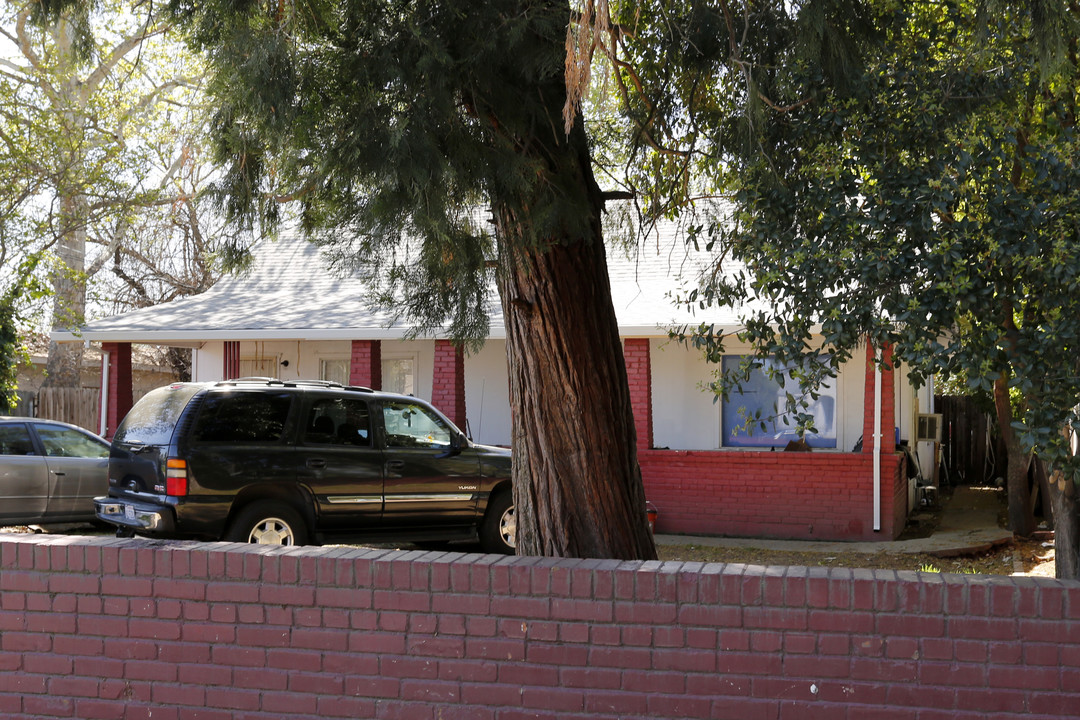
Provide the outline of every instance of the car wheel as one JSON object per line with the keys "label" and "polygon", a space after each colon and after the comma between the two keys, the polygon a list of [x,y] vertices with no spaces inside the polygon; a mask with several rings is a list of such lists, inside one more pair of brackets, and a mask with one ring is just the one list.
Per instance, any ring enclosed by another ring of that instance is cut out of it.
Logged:
{"label": "car wheel", "polygon": [[508,554],[514,554],[516,550],[516,539],[517,527],[515,509],[513,503],[512,494],[508,491],[502,491],[493,497],[488,506],[480,532],[481,545],[486,552]]}
{"label": "car wheel", "polygon": [[291,507],[283,503],[272,501],[259,501],[247,506],[236,516],[224,538],[226,541],[269,545],[302,545],[307,543],[307,529],[301,516]]}

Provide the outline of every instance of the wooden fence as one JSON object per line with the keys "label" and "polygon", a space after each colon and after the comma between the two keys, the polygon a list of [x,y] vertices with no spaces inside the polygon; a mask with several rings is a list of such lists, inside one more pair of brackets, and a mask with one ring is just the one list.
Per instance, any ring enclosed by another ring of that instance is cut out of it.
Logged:
{"label": "wooden fence", "polygon": [[99,429],[100,390],[91,388],[43,388],[37,391],[36,404],[36,417],[57,420],[74,424],[96,433]]}
{"label": "wooden fence", "polygon": [[994,428],[993,418],[977,405],[973,398],[962,396],[935,396],[935,411],[942,414],[942,460],[947,473],[947,482],[952,485],[968,484],[973,485],[993,484],[998,477],[1004,477],[1007,459],[1004,447]]}

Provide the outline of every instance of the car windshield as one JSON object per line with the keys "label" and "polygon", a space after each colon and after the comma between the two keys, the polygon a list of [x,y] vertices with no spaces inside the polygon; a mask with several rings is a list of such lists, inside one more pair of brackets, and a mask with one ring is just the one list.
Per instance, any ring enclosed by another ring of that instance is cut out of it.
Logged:
{"label": "car windshield", "polygon": [[175,426],[181,414],[191,398],[201,389],[198,385],[177,384],[164,387],[153,390],[137,402],[121,423],[114,437],[114,442],[135,445],[153,445],[162,446],[170,443]]}

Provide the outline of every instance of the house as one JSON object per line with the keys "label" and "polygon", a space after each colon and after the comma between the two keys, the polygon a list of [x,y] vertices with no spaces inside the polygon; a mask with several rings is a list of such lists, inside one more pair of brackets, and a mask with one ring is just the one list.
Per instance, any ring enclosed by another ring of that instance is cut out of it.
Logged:
{"label": "house", "polygon": [[[610,245],[609,273],[632,395],[640,462],[647,496],[659,510],[657,529],[664,532],[808,539],[892,539],[899,535],[916,500],[895,443],[912,439],[918,413],[929,412],[932,395],[926,388],[916,395],[901,368],[880,370],[862,353],[846,365],[815,407],[820,435],[811,439],[812,452],[783,452],[790,434],[736,432],[742,407],[772,407],[778,387],[763,377],[754,378],[743,394],[722,402],[702,390],[714,370],[699,353],[669,339],[668,327],[705,321],[731,329],[739,327],[738,312],[724,308],[696,314],[672,303],[671,290],[689,281],[710,258],[686,251],[679,233],[669,229],[649,238],[634,255]],[[465,356],[443,337],[409,339],[411,328],[366,305],[359,280],[330,271],[318,247],[292,236],[261,244],[249,273],[226,278],[202,295],[90,322],[77,337],[57,332],[56,340],[100,342],[109,367],[101,413],[110,435],[131,404],[131,344],[139,343],[193,348],[192,378],[200,382],[240,377],[317,378],[412,394],[430,400],[479,443],[509,445],[511,419],[501,310],[493,297],[490,335],[480,352]],[[749,348],[729,347],[732,363]],[[879,435],[880,445],[870,441],[853,450],[860,439]]]}

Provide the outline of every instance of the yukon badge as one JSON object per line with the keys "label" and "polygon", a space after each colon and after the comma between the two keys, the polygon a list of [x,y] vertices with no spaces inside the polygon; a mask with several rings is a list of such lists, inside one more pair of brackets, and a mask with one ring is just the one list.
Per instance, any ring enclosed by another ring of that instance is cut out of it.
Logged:
{"label": "yukon badge", "polygon": [[472,485],[460,485],[458,490],[465,491],[476,491],[478,488],[478,486]]}

